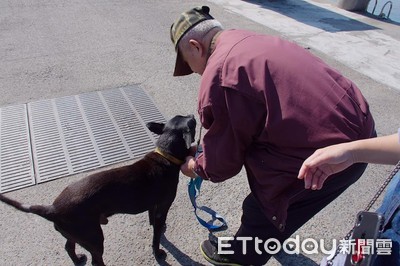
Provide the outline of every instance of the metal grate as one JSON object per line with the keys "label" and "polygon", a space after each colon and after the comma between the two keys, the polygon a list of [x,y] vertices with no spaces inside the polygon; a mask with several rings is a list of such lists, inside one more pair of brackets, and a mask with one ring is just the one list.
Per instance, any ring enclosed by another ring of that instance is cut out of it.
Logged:
{"label": "metal grate", "polygon": [[[156,136],[146,129],[145,123],[152,121],[165,122],[164,118],[147,94],[137,86],[130,86],[121,88],[47,100],[38,101],[19,106],[19,119],[24,119],[25,130],[16,128],[15,123],[22,127],[22,123],[10,114],[9,110],[16,107],[0,109],[1,119],[1,128],[0,157],[1,161],[0,174],[1,185],[0,192],[3,192],[30,185],[44,182],[69,175],[140,157],[153,149]],[[21,161],[28,162],[25,166],[30,169],[30,182],[23,185],[7,187],[2,183],[21,183],[20,179],[13,173],[5,175],[4,166],[11,164],[18,165]],[[6,141],[18,141],[9,128],[13,128],[21,135],[20,139],[26,139],[23,154],[28,160],[9,156],[9,153],[2,152],[9,146],[5,146]],[[3,158],[9,160],[8,164],[3,164]]]}
{"label": "metal grate", "polygon": [[14,106],[0,108],[0,192],[13,190],[35,184],[34,174],[32,164],[32,160],[30,142],[28,131],[28,122],[26,109],[26,105],[16,105]]}

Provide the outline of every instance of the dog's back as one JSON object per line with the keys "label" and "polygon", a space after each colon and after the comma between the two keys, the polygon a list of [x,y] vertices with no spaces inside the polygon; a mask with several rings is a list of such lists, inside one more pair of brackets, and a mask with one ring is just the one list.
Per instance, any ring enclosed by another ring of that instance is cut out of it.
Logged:
{"label": "dog's back", "polygon": [[142,159],[130,165],[98,173],[78,181],[66,187],[56,199],[53,203],[54,209],[65,219],[71,215],[74,217],[78,211],[85,214],[86,216],[91,215],[96,216],[103,215],[107,217],[117,213],[137,214],[146,211],[152,206],[161,202],[172,202],[175,198],[179,177],[179,166],[172,163],[156,154],[152,151]]}

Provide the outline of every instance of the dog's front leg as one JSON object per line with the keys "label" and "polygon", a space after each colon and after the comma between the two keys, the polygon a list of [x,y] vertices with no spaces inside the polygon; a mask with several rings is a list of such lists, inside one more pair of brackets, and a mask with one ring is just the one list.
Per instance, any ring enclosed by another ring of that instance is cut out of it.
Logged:
{"label": "dog's front leg", "polygon": [[153,235],[153,241],[152,245],[153,251],[154,254],[157,259],[165,259],[166,255],[165,251],[163,251],[160,247],[160,241],[162,233],[165,232],[165,224],[167,216],[168,211],[170,206],[166,207],[165,206],[161,207],[160,206],[156,206],[154,210],[155,210],[153,214],[154,214]]}
{"label": "dog's front leg", "polygon": [[149,220],[149,224],[152,226],[154,225],[155,213],[156,206],[152,206],[148,211]]}

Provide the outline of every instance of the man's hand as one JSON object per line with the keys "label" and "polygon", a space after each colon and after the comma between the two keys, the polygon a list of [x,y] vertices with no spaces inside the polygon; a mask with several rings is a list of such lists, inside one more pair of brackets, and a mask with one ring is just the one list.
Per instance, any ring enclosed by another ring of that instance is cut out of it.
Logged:
{"label": "man's hand", "polygon": [[195,158],[192,156],[187,156],[186,159],[185,163],[181,166],[181,172],[185,175],[189,177],[194,178],[196,177],[196,174],[194,172],[195,162]]}

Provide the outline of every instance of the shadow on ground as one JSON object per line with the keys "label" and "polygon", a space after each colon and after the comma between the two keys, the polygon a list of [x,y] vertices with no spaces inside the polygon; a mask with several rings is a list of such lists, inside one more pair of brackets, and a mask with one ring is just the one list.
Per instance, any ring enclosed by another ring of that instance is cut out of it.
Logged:
{"label": "shadow on ground", "polygon": [[[204,266],[206,264],[202,264],[193,260],[187,255],[181,251],[164,236],[166,235],[162,235],[161,240],[161,244],[176,260],[179,264],[179,265]],[[168,266],[171,265],[164,261],[158,261],[159,265],[164,266]],[[197,250],[194,252],[198,252]]]}
{"label": "shadow on ground", "polygon": [[[359,31],[376,30],[378,28],[334,12],[330,10],[320,7],[308,2],[295,0],[244,0],[246,2],[258,5],[262,8],[271,10],[291,18],[304,24],[330,32],[353,31]],[[399,23],[393,22],[397,24]]]}

